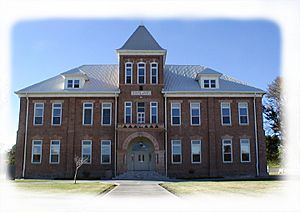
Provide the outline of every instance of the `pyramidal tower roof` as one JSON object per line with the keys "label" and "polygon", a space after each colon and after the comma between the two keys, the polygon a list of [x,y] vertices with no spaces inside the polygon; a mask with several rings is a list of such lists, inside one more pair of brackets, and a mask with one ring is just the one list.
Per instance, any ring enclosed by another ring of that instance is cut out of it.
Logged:
{"label": "pyramidal tower roof", "polygon": [[135,31],[129,38],[121,48],[117,50],[131,50],[135,51],[144,50],[149,51],[147,50],[154,51],[162,51],[166,50],[162,48],[153,37],[144,25],[139,25],[137,29]]}

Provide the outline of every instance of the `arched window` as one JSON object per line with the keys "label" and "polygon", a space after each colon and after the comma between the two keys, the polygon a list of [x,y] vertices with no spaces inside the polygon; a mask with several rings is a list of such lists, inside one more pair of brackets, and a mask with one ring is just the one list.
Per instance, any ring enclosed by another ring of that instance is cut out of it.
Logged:
{"label": "arched window", "polygon": [[142,63],[138,63],[137,79],[138,84],[145,84],[146,82],[146,64],[141,62]]}
{"label": "arched window", "polygon": [[154,62],[155,63],[151,63],[150,66],[150,83],[153,84],[158,84],[158,63]]}
{"label": "arched window", "polygon": [[133,64],[131,62],[127,62],[126,64],[125,62],[125,84],[132,84],[132,78],[133,68]]}

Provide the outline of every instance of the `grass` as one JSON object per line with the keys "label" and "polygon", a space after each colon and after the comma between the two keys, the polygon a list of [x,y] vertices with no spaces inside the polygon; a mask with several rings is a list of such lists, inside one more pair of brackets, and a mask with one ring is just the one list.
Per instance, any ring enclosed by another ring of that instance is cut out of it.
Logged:
{"label": "grass", "polygon": [[270,192],[280,191],[284,186],[284,181],[268,180],[270,181],[195,181],[183,182],[165,183],[159,184],[163,187],[174,194],[180,196],[199,194],[240,194],[250,196],[255,196],[263,194],[266,194]]}
{"label": "grass", "polygon": [[17,189],[22,190],[38,192],[57,193],[78,194],[94,194],[96,195],[101,194],[107,192],[116,186],[114,184],[95,182],[77,182],[77,184],[75,184],[71,181],[65,182],[67,181],[45,180],[15,180],[14,184]]}

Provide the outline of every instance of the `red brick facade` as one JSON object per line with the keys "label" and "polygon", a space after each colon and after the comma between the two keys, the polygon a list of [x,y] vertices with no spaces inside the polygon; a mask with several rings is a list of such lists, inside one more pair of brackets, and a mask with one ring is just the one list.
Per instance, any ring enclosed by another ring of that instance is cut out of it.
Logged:
{"label": "red brick facade", "polygon": [[[139,90],[139,84],[125,85],[120,83],[120,94],[117,100],[117,127],[115,131],[115,97],[73,97],[53,98],[49,97],[29,98],[28,119],[28,132],[25,174],[26,178],[72,178],[74,171],[74,164],[73,159],[75,155],[81,155],[81,141],[87,139],[92,140],[92,163],[83,165],[80,171],[80,176],[86,178],[110,178],[114,176],[115,168],[115,132],[117,140],[116,156],[117,160],[116,175],[127,171],[126,160],[126,147],[124,143],[128,138],[145,137],[149,140],[154,138],[158,145],[154,151],[158,161],[155,170],[163,174],[165,173],[165,130],[164,98],[161,92],[163,85],[144,85],[143,90],[151,90],[152,95],[140,98],[140,96],[133,97],[129,94],[133,90]],[[254,97],[168,97],[167,102],[168,123],[167,130],[167,171],[169,176],[189,178],[190,177],[212,177],[235,176],[256,176],[256,158],[253,101]],[[158,124],[148,128],[134,128],[136,124],[136,103],[132,107],[133,128],[128,128],[124,128],[124,101],[131,101],[135,103],[141,101],[145,102],[145,124],[151,126],[149,118],[150,110],[149,101],[158,101]],[[24,143],[25,139],[26,97],[20,97],[20,115],[17,148],[17,177],[22,177]],[[259,159],[259,175],[266,175],[265,145],[262,124],[261,98],[256,98],[256,104]],[[182,164],[171,164],[171,142],[174,138],[182,141]],[[54,101],[62,101],[62,126],[51,126],[51,106]],[[111,140],[111,164],[104,165],[100,163],[100,140]],[[222,163],[222,138],[232,138],[233,163]],[[60,164],[49,164],[50,142],[53,138],[61,141],[60,154]],[[231,103],[231,126],[221,126],[220,104],[223,100]],[[111,126],[101,126],[101,102],[112,102],[112,109]],[[241,164],[240,155],[240,138],[250,138],[250,150],[251,162]],[[41,164],[31,164],[32,143],[34,139],[43,140]],[[190,102],[200,102],[201,126],[190,126]],[[93,126],[82,126],[83,105],[86,101],[93,102]],[[34,102],[44,102],[44,124],[40,126],[33,126]],[[191,143],[193,139],[202,141],[201,152],[201,164],[191,164]],[[181,102],[181,126],[171,126],[171,105],[172,101]],[[239,125],[238,108],[238,102],[248,102],[249,125],[243,126]],[[124,79],[120,78],[120,82]]]}
{"label": "red brick facade", "polygon": [[[171,177],[190,178],[215,177],[229,177],[258,176],[263,176],[267,174],[266,169],[265,144],[262,122],[262,109],[261,96],[247,95],[227,95],[223,94],[218,96],[210,95],[195,97],[183,96],[172,97],[164,94],[164,55],[160,54],[128,55],[121,54],[119,60],[119,94],[111,97],[98,96],[94,97],[85,96],[77,97],[61,97],[57,95],[41,97],[20,97],[20,104],[19,125],[17,143],[17,157],[16,178],[72,178],[75,170],[74,159],[75,155],[81,156],[82,148],[82,140],[92,140],[91,164],[85,164],[80,168],[79,177],[89,179],[99,179],[110,178],[123,173],[131,169],[138,170],[136,160],[142,165],[139,169],[153,170]],[[52,103],[57,101],[62,103],[62,124],[58,126],[51,126],[52,108]],[[50,164],[50,140],[60,140],[60,159],[59,164]],[[93,124],[89,126],[83,126],[83,102],[93,102]],[[181,126],[171,126],[171,102],[179,102],[181,106]],[[101,140],[111,140],[111,160],[109,164],[101,164]],[[191,101],[200,103],[200,114],[201,125],[191,127],[190,107]],[[221,105],[224,101],[229,102],[231,109],[231,126],[221,126]],[[35,164],[31,162],[33,140],[42,140],[42,156],[41,163]],[[201,163],[191,163],[191,140],[201,140]],[[223,163],[222,139],[232,139],[232,163]],[[43,125],[39,126],[33,125],[34,107],[35,102],[44,103]],[[250,162],[241,162],[240,141],[243,137],[250,140]],[[102,102],[111,103],[111,125],[105,127],[101,123]],[[248,106],[248,125],[243,126],[239,124],[238,102],[246,102]],[[172,140],[181,140],[181,164],[172,164]],[[146,84],[137,84],[137,62],[144,62],[146,66]],[[133,84],[125,84],[125,62],[133,62]],[[137,102],[145,102],[145,123],[137,125]],[[124,124],[125,101],[132,101],[132,124]],[[158,84],[150,84],[150,65],[153,61],[158,64]],[[158,123],[150,124],[150,105],[153,101],[158,103]],[[138,144],[147,146],[148,152],[139,151],[137,160],[134,150]],[[145,91],[152,93],[149,95],[133,95],[131,91]],[[24,165],[24,148],[26,139],[26,149]],[[28,114],[28,126],[26,126],[26,118]],[[254,114],[254,100],[256,106]],[[256,166],[257,162],[258,157],[258,171]],[[255,129],[255,120],[257,124]],[[256,139],[258,144],[256,148]]]}

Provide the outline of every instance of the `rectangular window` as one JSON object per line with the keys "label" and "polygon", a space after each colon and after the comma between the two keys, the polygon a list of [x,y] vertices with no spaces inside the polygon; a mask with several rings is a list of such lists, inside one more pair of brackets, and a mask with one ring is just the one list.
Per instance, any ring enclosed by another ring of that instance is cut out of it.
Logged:
{"label": "rectangular window", "polygon": [[177,126],[181,125],[181,104],[179,103],[171,103],[171,125]]}
{"label": "rectangular window", "polygon": [[240,139],[240,146],[241,158],[241,162],[250,162],[250,140],[248,139]]}
{"label": "rectangular window", "polygon": [[217,87],[216,82],[217,84],[216,79],[204,79],[203,82],[203,88],[216,88]]}
{"label": "rectangular window", "polygon": [[67,80],[67,88],[73,88],[73,80]]}
{"label": "rectangular window", "polygon": [[216,88],[216,80],[210,80],[210,87],[212,88]]}
{"label": "rectangular window", "polygon": [[143,102],[138,102],[137,105],[137,122],[138,124],[142,124],[145,123],[145,103]]}
{"label": "rectangular window", "polygon": [[102,103],[102,125],[111,125],[111,110],[112,104],[110,103]]}
{"label": "rectangular window", "polygon": [[125,84],[132,84],[132,74],[133,64],[131,63],[126,63],[125,66]]}
{"label": "rectangular window", "polygon": [[151,72],[150,70],[151,76],[151,84],[158,84],[158,64],[156,63],[151,63]]}
{"label": "rectangular window", "polygon": [[42,157],[42,140],[32,140],[32,157],[31,162],[34,163],[39,163],[37,164],[41,163]]}
{"label": "rectangular window", "polygon": [[248,104],[245,102],[240,102],[239,104],[238,102],[239,114],[239,124],[242,125],[248,125]]}
{"label": "rectangular window", "polygon": [[221,121],[222,125],[231,125],[231,114],[230,103],[226,102],[222,102],[221,105]]}
{"label": "rectangular window", "polygon": [[200,103],[190,103],[190,113],[191,121],[191,125],[196,125],[194,126],[200,125]]}
{"label": "rectangular window", "polygon": [[145,84],[146,82],[146,64],[144,63],[138,63],[138,84]]}
{"label": "rectangular window", "polygon": [[204,88],[209,88],[210,86],[209,80],[204,80]]}
{"label": "rectangular window", "polygon": [[83,125],[92,125],[93,123],[93,103],[89,102],[85,102],[84,104],[83,102]]}
{"label": "rectangular window", "polygon": [[44,107],[44,103],[35,103],[34,106],[34,123],[32,124],[37,125],[42,125],[43,123]]}
{"label": "rectangular window", "polygon": [[151,106],[150,113],[150,123],[157,124],[158,122],[158,103],[156,102],[151,102],[150,105]]}
{"label": "rectangular window", "polygon": [[102,140],[101,143],[101,164],[110,164],[111,162],[111,141],[109,140]]}
{"label": "rectangular window", "polygon": [[173,140],[171,141],[172,143],[172,163],[181,163],[182,161],[182,155],[181,140]]}
{"label": "rectangular window", "polygon": [[192,163],[201,163],[201,140],[192,140],[191,143],[191,159]]}
{"label": "rectangular window", "polygon": [[232,140],[230,139],[224,139],[222,142],[222,147],[223,145],[222,149],[223,155],[223,163],[231,163],[232,161]]}
{"label": "rectangular window", "polygon": [[70,79],[68,80],[67,81],[67,88],[80,88],[80,81],[81,80],[77,79],[72,80],[74,79]]}
{"label": "rectangular window", "polygon": [[82,156],[80,156],[84,159],[82,160],[86,160],[85,164],[91,164],[92,150],[92,141],[90,140],[82,140]]}
{"label": "rectangular window", "polygon": [[60,160],[60,141],[58,140],[51,140],[50,149],[50,163],[53,164],[59,164]]}
{"label": "rectangular window", "polygon": [[132,102],[125,102],[124,105],[125,103],[124,121],[125,124],[131,124],[132,122]]}
{"label": "rectangular window", "polygon": [[74,88],[79,88],[80,86],[80,80],[74,80]]}
{"label": "rectangular window", "polygon": [[62,103],[53,103],[52,106],[52,125],[61,125],[62,117]]}

